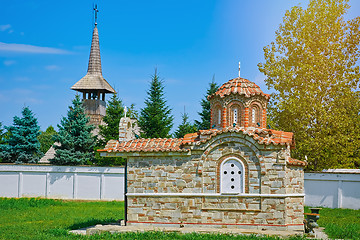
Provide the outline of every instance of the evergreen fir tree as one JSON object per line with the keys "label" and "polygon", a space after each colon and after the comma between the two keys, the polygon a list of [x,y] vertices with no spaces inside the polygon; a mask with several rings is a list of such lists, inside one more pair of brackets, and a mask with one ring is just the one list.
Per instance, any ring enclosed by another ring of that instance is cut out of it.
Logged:
{"label": "evergreen fir tree", "polygon": [[178,127],[178,128],[175,132],[174,136],[176,137],[174,138],[180,138],[184,137],[184,135],[189,133],[193,133],[197,131],[197,129],[195,125],[190,123],[188,120],[189,119],[188,115],[184,110],[184,113],[182,115],[182,122]]}
{"label": "evergreen fir tree", "polygon": [[119,98],[116,93],[114,93],[108,102],[106,110],[106,114],[103,118],[103,121],[107,124],[105,125],[100,125],[99,127],[100,131],[99,133],[103,139],[100,139],[100,145],[105,145],[109,140],[118,139],[119,135],[119,124],[120,120],[124,115],[124,109],[122,101]]}
{"label": "evergreen fir tree", "polygon": [[204,130],[209,129],[211,128],[210,124],[211,114],[210,105],[210,101],[206,98],[210,95],[214,94],[217,90],[219,87],[217,83],[215,83],[214,78],[213,76],[213,79],[211,83],[209,83],[209,88],[207,89],[207,93],[201,101],[202,111],[197,113],[200,115],[200,121],[196,120],[195,121],[195,125],[198,129],[199,130]]}
{"label": "evergreen fir tree", "polygon": [[145,102],[145,108],[141,109],[140,115],[138,123],[142,131],[141,137],[148,138],[164,138],[169,137],[169,133],[173,125],[173,117],[171,114],[171,109],[166,105],[166,101],[164,98],[164,88],[163,83],[160,79],[155,68],[155,72],[152,78],[149,91],[147,92],[148,96]]}
{"label": "evergreen fir tree", "polygon": [[[3,126],[1,121],[0,123],[0,144],[3,144],[4,143],[4,139],[3,141],[4,138],[4,134],[5,136]],[[2,158],[0,156],[0,162],[2,162]]]}
{"label": "evergreen fir tree", "polygon": [[53,137],[57,134],[57,133],[54,128],[54,127],[50,125],[46,130],[47,131],[41,131],[41,133],[38,137],[38,139],[40,143],[41,147],[40,150],[45,154],[51,147],[54,143]]}
{"label": "evergreen fir tree", "polygon": [[59,131],[57,135],[54,136],[54,141],[60,143],[60,146],[53,145],[56,151],[55,158],[50,160],[51,164],[66,165],[74,165],[85,164],[93,160],[94,156],[94,148],[96,141],[96,137],[93,136],[91,132],[95,127],[89,124],[89,118],[85,114],[83,105],[78,94],[72,102],[74,105],[69,107],[69,112],[68,110],[67,117],[62,117],[61,123],[58,127]]}
{"label": "evergreen fir tree", "polygon": [[22,111],[22,118],[15,116],[13,120],[13,126],[5,127],[9,133],[8,138],[4,139],[4,144],[0,145],[0,157],[4,162],[27,163],[37,163],[43,154],[40,150],[40,144],[37,138],[40,133],[40,128],[37,121],[32,112],[28,107],[24,107]]}
{"label": "evergreen fir tree", "polygon": [[135,109],[135,105],[136,104],[132,103],[129,108],[128,111],[128,117],[132,118],[133,119],[137,119],[139,118],[138,114],[139,115],[137,110]]}
{"label": "evergreen fir tree", "polygon": [[94,163],[99,166],[107,166],[124,165],[125,159],[118,157],[101,157],[97,150],[99,149],[103,149],[109,140],[115,140],[119,138],[119,123],[121,118],[124,117],[124,109],[123,104],[121,100],[115,92],[107,103],[106,114],[103,119],[106,125],[100,125],[99,128],[100,130],[99,135],[102,137],[98,139],[97,147],[96,145],[95,150],[95,156]]}
{"label": "evergreen fir tree", "polygon": [[5,133],[4,134],[4,129],[1,121],[0,124],[0,144],[4,143],[3,140]]}

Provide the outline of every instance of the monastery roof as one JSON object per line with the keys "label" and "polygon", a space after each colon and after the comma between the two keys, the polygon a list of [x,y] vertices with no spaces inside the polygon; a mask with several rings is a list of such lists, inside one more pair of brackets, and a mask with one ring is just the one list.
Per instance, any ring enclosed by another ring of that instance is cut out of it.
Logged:
{"label": "monastery roof", "polygon": [[263,93],[259,86],[252,82],[246,79],[239,77],[230,80],[222,85],[215,93],[209,96],[208,97],[209,100],[215,96],[222,98],[228,95],[232,94],[236,94],[243,95],[246,97],[250,97],[254,95],[259,95],[264,97],[268,100],[271,96],[268,94]]}
{"label": "monastery roof", "polygon": [[273,130],[269,129],[253,128],[228,127],[221,130],[214,129],[206,130],[201,130],[196,133],[187,134],[182,138],[168,138],[138,139],[120,143],[116,140],[112,140],[108,142],[104,149],[97,150],[101,152],[184,152],[189,151],[189,148],[185,148],[185,146],[195,145],[199,145],[220,134],[230,132],[242,133],[246,135],[250,136],[260,144],[271,145],[269,144],[278,145],[287,145],[294,147],[295,143],[293,137],[293,133]]}
{"label": "monastery roof", "polygon": [[120,143],[116,140],[110,140],[105,147],[105,149],[97,150],[100,152],[176,152],[189,151],[189,149],[182,149],[181,146],[182,138],[156,138],[146,139],[142,138]]}
{"label": "monastery roof", "polygon": [[76,90],[82,92],[88,90],[101,90],[106,93],[115,93],[115,90],[111,86],[104,78],[102,75],[101,58],[100,54],[99,39],[98,30],[96,24],[93,31],[91,49],[89,59],[88,70],[86,75],[71,87],[71,89]]}
{"label": "monastery roof", "polygon": [[291,158],[290,157],[287,163],[288,165],[297,166],[301,166],[305,167],[307,164],[307,162]]}

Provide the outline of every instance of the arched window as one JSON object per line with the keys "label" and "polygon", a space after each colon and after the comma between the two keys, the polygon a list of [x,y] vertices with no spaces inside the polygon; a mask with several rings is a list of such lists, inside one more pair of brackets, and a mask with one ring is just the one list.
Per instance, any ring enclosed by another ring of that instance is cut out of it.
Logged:
{"label": "arched window", "polygon": [[251,115],[250,122],[250,126],[255,127],[261,127],[262,123],[261,122],[261,109],[257,104],[253,104],[250,108],[250,117]]}
{"label": "arched window", "polygon": [[241,106],[238,104],[237,103],[230,105],[230,106],[228,110],[228,115],[227,113],[228,118],[227,125],[232,127],[235,126],[241,126]]}
{"label": "arched window", "polygon": [[218,112],[218,120],[217,124],[221,126],[221,110],[219,107]]}
{"label": "arched window", "polygon": [[235,108],[233,110],[233,123],[237,124],[238,120],[238,110],[239,109]]}
{"label": "arched window", "polygon": [[256,116],[255,118],[256,114],[256,110],[254,106],[252,109],[252,123],[255,124],[256,124]]}
{"label": "arched window", "polygon": [[245,176],[243,163],[238,159],[233,157],[230,157],[221,163],[220,170],[220,192],[224,194],[235,194],[244,193],[245,185]]}
{"label": "arched window", "polygon": [[221,128],[222,124],[222,108],[220,104],[216,104],[212,109],[212,123],[211,128]]}

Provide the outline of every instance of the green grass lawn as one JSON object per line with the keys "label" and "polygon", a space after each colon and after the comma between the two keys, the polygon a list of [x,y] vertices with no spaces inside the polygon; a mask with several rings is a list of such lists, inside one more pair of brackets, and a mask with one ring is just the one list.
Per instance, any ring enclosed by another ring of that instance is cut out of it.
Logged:
{"label": "green grass lawn", "polygon": [[124,214],[124,207],[123,202],[89,202],[67,201],[47,199],[29,198],[12,199],[0,198],[0,239],[67,239],[72,236],[67,234],[67,230],[81,228],[81,227],[94,225],[98,223],[109,223],[117,220],[123,218]]}
{"label": "green grass lawn", "polygon": [[[144,233],[106,234],[90,236],[81,236],[67,233],[69,230],[76,229],[83,227],[114,222],[120,219],[124,218],[124,207],[123,202],[90,202],[68,201],[33,198],[24,198],[18,199],[0,198],[0,239],[146,239],[152,240],[157,239],[169,240],[176,239],[190,240],[191,239],[209,240],[226,239],[280,239],[275,237],[240,236],[208,234],[185,234],[173,233],[151,232]],[[322,209],[319,224],[326,227],[327,234],[334,238],[345,238],[360,239],[360,210],[334,209]],[[291,239],[303,239],[298,236]]]}
{"label": "green grass lawn", "polygon": [[331,238],[342,239],[360,239],[360,210],[344,209],[335,209],[323,208],[320,212],[320,220],[319,218],[318,223],[321,227],[325,227],[325,231],[327,235]]}

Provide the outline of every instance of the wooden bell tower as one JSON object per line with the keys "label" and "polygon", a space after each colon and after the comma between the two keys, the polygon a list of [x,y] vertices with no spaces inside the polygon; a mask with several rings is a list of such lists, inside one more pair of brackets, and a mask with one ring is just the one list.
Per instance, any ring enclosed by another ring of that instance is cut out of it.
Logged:
{"label": "wooden bell tower", "polygon": [[98,10],[95,4],[94,10],[95,16],[95,20],[92,38],[92,41],[87,74],[71,87],[71,89],[82,93],[83,99],[83,104],[85,108],[85,112],[90,118],[90,123],[97,127],[101,125],[103,116],[106,114],[106,109],[105,94],[112,93],[116,93],[109,83],[106,81],[102,75],[101,58],[100,54],[99,37],[97,26],[97,14]]}

